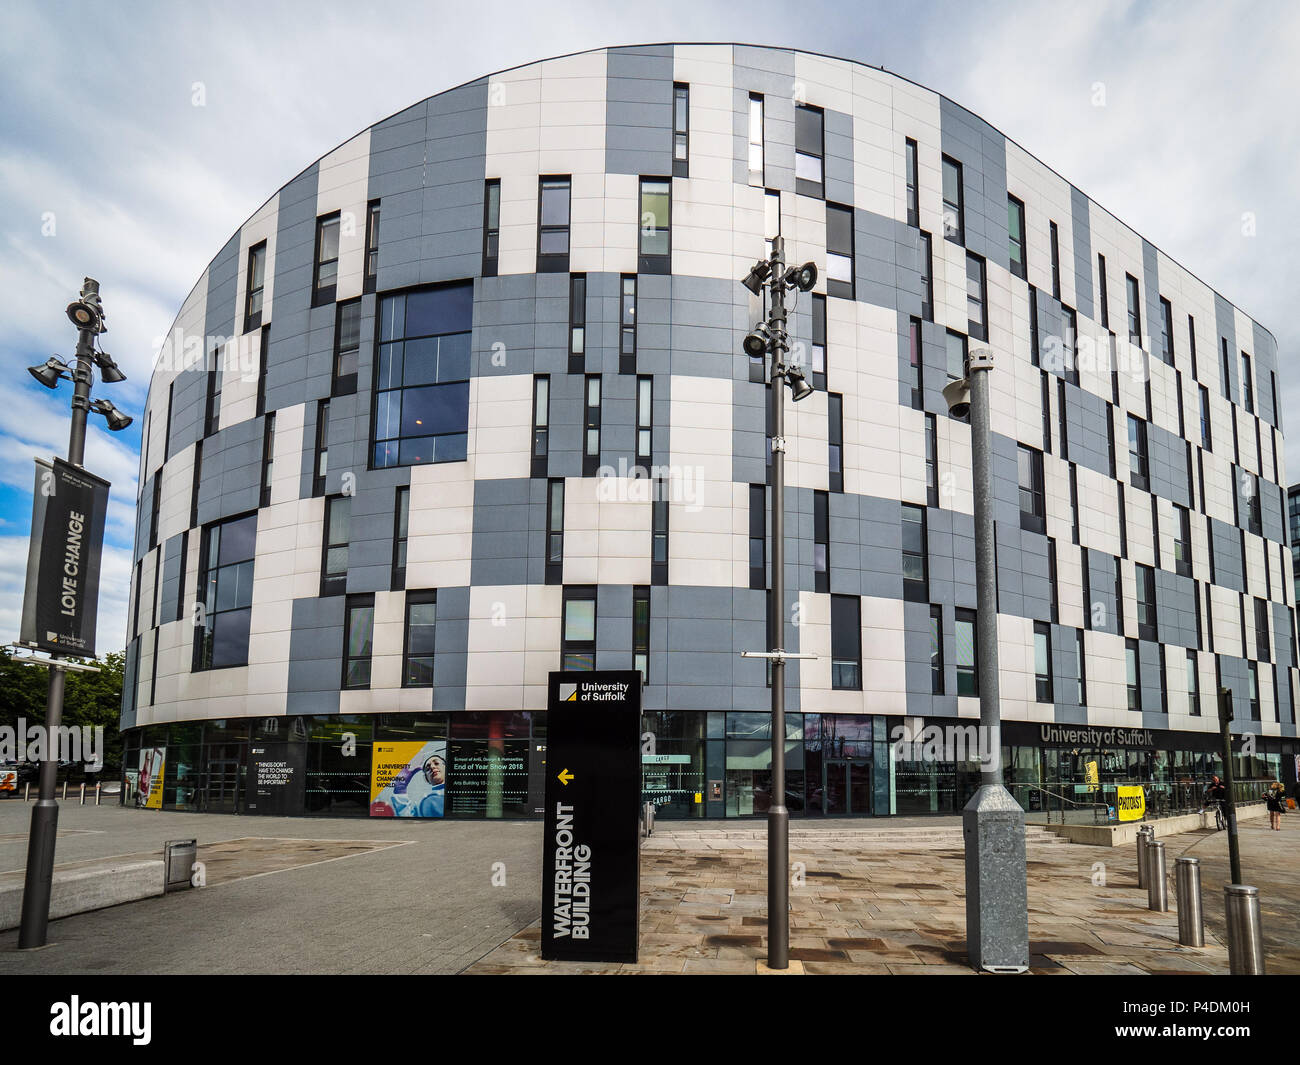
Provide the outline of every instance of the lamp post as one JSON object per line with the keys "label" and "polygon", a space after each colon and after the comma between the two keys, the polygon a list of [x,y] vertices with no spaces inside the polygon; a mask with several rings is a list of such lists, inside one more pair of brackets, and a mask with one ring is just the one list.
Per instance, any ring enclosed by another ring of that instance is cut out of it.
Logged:
{"label": "lamp post", "polygon": [[768,969],[783,970],[789,967],[788,879],[789,875],[788,842],[789,813],[785,803],[785,748],[784,685],[786,659],[814,657],[784,651],[784,397],[779,384],[787,384],[796,403],[813,393],[800,366],[787,361],[788,349],[786,291],[810,291],[818,278],[814,263],[787,269],[784,260],[784,240],[779,235],[773,239],[769,259],[758,261],[742,283],[757,296],[766,283],[771,298],[767,319],[746,337],[743,348],[750,357],[771,356],[769,397],[772,431],[770,478],[771,494],[771,585],[772,609],[766,654],[745,653],[747,657],[763,657],[771,661],[771,747],[772,779],[768,821],[768,867],[767,871],[768,923]]}
{"label": "lamp post", "polygon": [[[66,669],[56,654],[49,661],[50,672],[45,723],[47,741],[39,775],[38,802],[33,806],[21,912],[19,949],[39,948],[46,944],[59,808],[55,796],[58,761],[56,741],[61,723]],[[77,467],[83,466],[87,417],[92,410],[106,417],[110,430],[121,431],[133,421],[106,400],[90,401],[93,367],[97,365],[104,383],[116,383],[126,379],[110,356],[96,349],[96,337],[107,331],[97,281],[86,277],[78,299],[67,307],[68,316],[78,330],[75,365],[69,365],[54,357],[28,371],[43,385],[54,390],[65,376],[74,382],[68,461]]]}
{"label": "lamp post", "polygon": [[993,367],[993,353],[985,347],[968,352],[964,379],[948,383],[943,391],[951,413],[958,417],[970,414],[977,598],[977,666],[979,675],[981,786],[963,810],[965,856],[967,949],[972,966],[992,972],[1024,972],[1029,964],[1024,818],[1023,810],[1004,786],[1001,759],[996,567],[989,374]]}

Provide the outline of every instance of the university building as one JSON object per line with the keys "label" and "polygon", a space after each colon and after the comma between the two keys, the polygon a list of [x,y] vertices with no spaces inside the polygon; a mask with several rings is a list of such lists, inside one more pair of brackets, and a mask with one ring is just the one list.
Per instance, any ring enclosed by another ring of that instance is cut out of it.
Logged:
{"label": "university building", "polygon": [[[1166,802],[1216,769],[1218,687],[1233,690],[1237,730],[1257,739],[1237,776],[1294,782],[1297,666],[1276,341],[1265,328],[980,117],[901,76],[848,60],[765,46],[664,44],[583,52],[493,74],[423,100],[363,131],[291,179],[229,238],[185,299],[154,371],[145,415],[124,708],[128,800],[164,808],[375,816],[379,761],[415,749],[445,817],[535,816],[545,775],[547,674],[560,668],[642,670],[646,793],[667,817],[749,817],[770,802],[770,695],[761,651],[779,622],[786,648],[817,656],[788,667],[788,805],[796,816],[953,813],[979,783],[971,757],[926,758],[891,741],[978,720],[977,625],[998,626],[1007,781],[1027,809],[1135,781]],[[740,347],[766,307],[739,282],[780,234],[790,263],[815,262],[821,276],[790,317],[794,351],[816,391],[786,409],[786,601],[769,602],[766,367]],[[999,614],[976,616],[969,424],[949,414],[942,392],[974,347],[991,350]]]}

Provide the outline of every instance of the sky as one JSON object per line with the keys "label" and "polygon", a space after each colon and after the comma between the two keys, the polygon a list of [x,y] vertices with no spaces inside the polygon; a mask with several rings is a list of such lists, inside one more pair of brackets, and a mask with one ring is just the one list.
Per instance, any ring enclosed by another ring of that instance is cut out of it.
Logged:
{"label": "sky", "polygon": [[64,313],[86,275],[99,279],[109,330],[101,342],[129,379],[94,391],[137,419],[126,431],[111,434],[92,416],[85,466],[112,482],[99,603],[99,651],[121,650],[125,642],[142,412],[153,358],[179,307],[216,252],[264,201],[311,162],[375,122],[437,92],[511,66],[589,48],[664,41],[733,41],[805,49],[881,66],[951,98],[995,126],[1274,333],[1278,343],[1285,426],[1297,425],[1300,373],[1294,372],[1300,317],[1292,313],[1299,264],[1293,187],[1300,154],[1300,5],[1205,2],[972,3],[750,3],[662,0],[650,6],[568,2],[416,3],[83,3],[6,1],[0,11],[0,354],[11,382],[0,405],[0,643],[18,637],[30,522],[34,455],[66,454],[71,386],[50,393],[23,371],[53,354],[71,357],[77,336]]}

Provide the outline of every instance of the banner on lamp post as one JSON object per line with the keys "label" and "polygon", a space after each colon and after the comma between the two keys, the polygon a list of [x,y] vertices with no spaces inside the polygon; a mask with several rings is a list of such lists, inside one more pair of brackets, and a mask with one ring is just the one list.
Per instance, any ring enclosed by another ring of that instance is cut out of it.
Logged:
{"label": "banner on lamp post", "polygon": [[21,621],[20,642],[55,654],[94,657],[100,565],[110,483],[60,458],[49,460],[37,458],[24,604]]}

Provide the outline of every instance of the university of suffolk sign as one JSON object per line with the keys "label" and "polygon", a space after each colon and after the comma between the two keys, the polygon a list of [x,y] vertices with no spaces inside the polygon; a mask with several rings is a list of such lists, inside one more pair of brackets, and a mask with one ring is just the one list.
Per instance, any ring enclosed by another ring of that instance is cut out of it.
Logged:
{"label": "university of suffolk sign", "polygon": [[1074,746],[1086,746],[1137,747],[1150,748],[1156,746],[1153,730],[1141,729],[1081,727],[1077,728],[1051,725],[1042,725],[1040,731],[1042,741],[1046,744],[1066,744]]}
{"label": "university of suffolk sign", "polygon": [[640,671],[551,672],[550,676],[547,733],[541,953],[545,960],[637,961],[639,904],[639,805],[641,794],[640,716],[641,676]]}

